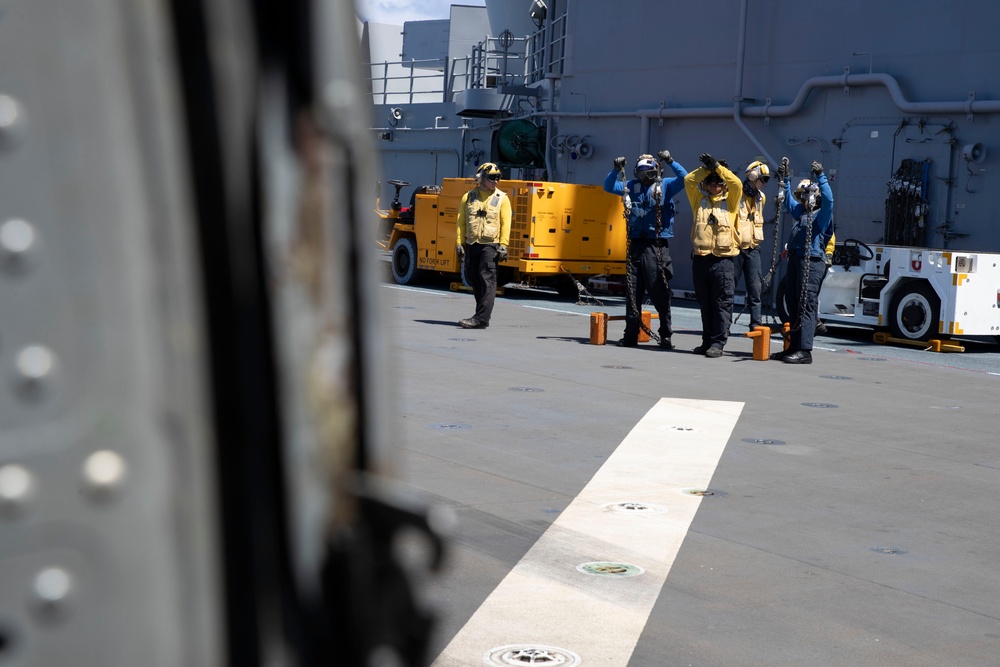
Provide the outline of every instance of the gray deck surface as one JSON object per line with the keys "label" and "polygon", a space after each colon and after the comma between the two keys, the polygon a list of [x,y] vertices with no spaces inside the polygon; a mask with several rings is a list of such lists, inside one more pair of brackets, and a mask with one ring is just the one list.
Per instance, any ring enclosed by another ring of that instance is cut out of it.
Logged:
{"label": "gray deck surface", "polygon": [[[704,498],[628,663],[634,666],[687,665],[994,665],[1000,663],[1000,535],[998,531],[1000,347],[971,343],[964,354],[948,354],[872,344],[869,330],[838,329],[817,340],[812,366],[752,361],[745,314],[735,326],[724,357],[710,360],[688,351],[700,343],[700,321],[693,302],[674,300],[675,352],[644,345],[637,349],[588,345],[590,310],[623,314],[622,300],[601,296],[604,306],[571,304],[539,291],[509,292],[498,300],[490,329],[465,331],[454,322],[473,313],[472,295],[436,287],[383,286],[379,289],[391,354],[394,414],[399,435],[398,478],[423,503],[453,508],[456,517],[447,566],[423,591],[440,613],[433,651],[440,652],[661,397],[743,402],[744,407]],[[610,323],[608,340],[620,338],[623,322]],[[566,624],[579,610],[565,608]]]}

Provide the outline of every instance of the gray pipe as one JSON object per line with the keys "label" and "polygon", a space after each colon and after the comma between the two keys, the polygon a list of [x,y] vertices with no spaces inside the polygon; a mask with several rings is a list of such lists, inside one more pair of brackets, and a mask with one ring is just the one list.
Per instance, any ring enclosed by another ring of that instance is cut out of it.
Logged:
{"label": "gray pipe", "polygon": [[884,86],[890,94],[892,100],[900,110],[910,114],[985,113],[991,114],[1000,112],[1000,100],[976,101],[971,98],[959,101],[929,102],[912,102],[906,99],[896,79],[892,76],[884,73],[852,74],[846,71],[842,76],[823,76],[810,78],[803,85],[797,96],[790,105],[774,107],[768,105],[744,108],[744,114],[759,117],[783,117],[793,115],[803,107],[810,92],[815,88],[862,86]]}
{"label": "gray pipe", "polygon": [[769,164],[778,165],[776,161],[746,125],[742,119],[743,83],[744,75],[748,0],[742,0],[739,27],[739,38],[737,54],[736,85],[734,98],[733,119],[736,124],[757,148]]}
{"label": "gray pipe", "polygon": [[[896,79],[890,75],[881,73],[869,74],[846,74],[839,76],[820,76],[807,79],[791,104],[779,106],[764,105],[742,108],[742,116],[769,118],[793,116],[803,108],[810,92],[816,88],[863,86],[883,86],[887,88],[893,101],[900,110],[913,114],[981,113],[988,114],[1000,113],[1000,100],[978,101],[972,99],[940,102],[912,102],[906,99]],[[634,117],[656,119],[679,118],[730,118],[734,114],[731,107],[686,107],[682,108],[659,108],[628,111],[594,112],[534,112],[528,117],[595,118],[613,118]]]}

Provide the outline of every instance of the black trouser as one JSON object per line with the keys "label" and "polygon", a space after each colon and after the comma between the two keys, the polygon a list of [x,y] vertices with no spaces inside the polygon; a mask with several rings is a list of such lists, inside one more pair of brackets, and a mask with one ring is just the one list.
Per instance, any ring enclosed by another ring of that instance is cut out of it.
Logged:
{"label": "black trouser", "polygon": [[624,336],[625,342],[631,344],[637,342],[639,332],[642,306],[647,294],[659,316],[659,325],[658,334],[661,341],[669,341],[672,335],[671,316],[671,294],[669,282],[673,275],[671,258],[667,239],[652,239],[630,239],[629,244],[629,253],[627,265],[628,277],[633,293],[626,295],[626,322]]}
{"label": "black trouser", "polygon": [[472,319],[484,324],[489,324],[495,301],[497,278],[497,260],[498,244],[466,244],[465,273],[466,280],[472,287],[476,303],[476,311]]}
{"label": "black trouser", "polygon": [[[789,322],[792,328],[788,349],[792,351],[812,351],[817,320],[818,296],[821,282],[826,271],[826,265],[823,257],[790,256],[786,280],[785,300],[788,312]],[[804,280],[807,284],[804,300],[802,292]]]}
{"label": "black trouser", "polygon": [[761,267],[760,250],[759,246],[751,249],[742,249],[738,255],[734,257],[734,269],[735,283],[738,283],[742,276],[746,291],[746,305],[749,309],[751,329],[762,324],[761,303]]}
{"label": "black trouser", "polygon": [[694,255],[692,264],[695,295],[700,307],[702,326],[702,343],[704,347],[712,346],[722,348],[727,342],[732,318],[733,300],[735,289],[735,279],[733,258],[710,255]]}

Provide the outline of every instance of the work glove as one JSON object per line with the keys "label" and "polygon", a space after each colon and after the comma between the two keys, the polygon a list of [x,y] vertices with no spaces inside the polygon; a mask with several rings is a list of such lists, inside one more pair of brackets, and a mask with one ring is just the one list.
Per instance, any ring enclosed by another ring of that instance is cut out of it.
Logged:
{"label": "work glove", "polygon": [[788,177],[789,171],[788,165],[788,161],[786,158],[782,160],[777,169],[777,172],[780,178],[785,179]]}
{"label": "work glove", "polygon": [[614,159],[614,171],[623,171],[625,167],[626,163],[626,159],[623,155]]}
{"label": "work glove", "polygon": [[813,161],[811,166],[811,170],[813,174],[817,177],[823,173],[823,165],[817,161]]}
{"label": "work glove", "polygon": [[649,200],[654,203],[660,203],[662,195],[662,190],[661,183],[657,181],[653,183],[650,187],[648,191]]}
{"label": "work glove", "polygon": [[509,255],[508,252],[508,247],[505,245],[500,245],[498,249],[498,253],[497,257],[499,262],[503,262],[507,261]]}
{"label": "work glove", "polygon": [[668,150],[665,149],[658,152],[657,156],[660,161],[670,165],[673,161],[673,158]]}
{"label": "work glove", "polygon": [[719,167],[719,162],[713,157],[709,154],[705,153],[700,155],[699,159],[706,168],[711,171],[715,171]]}
{"label": "work glove", "polygon": [[465,253],[465,247],[461,244],[456,244],[456,254],[458,258],[459,262],[464,261]]}

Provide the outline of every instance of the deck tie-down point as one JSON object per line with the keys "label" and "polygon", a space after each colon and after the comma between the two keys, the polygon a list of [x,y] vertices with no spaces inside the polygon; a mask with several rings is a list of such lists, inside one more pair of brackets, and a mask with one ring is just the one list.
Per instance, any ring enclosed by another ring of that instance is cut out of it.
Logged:
{"label": "deck tie-down point", "polygon": [[[610,321],[623,321],[627,317],[623,315],[610,316],[606,313],[602,312],[592,312],[590,316],[590,338],[589,343],[593,345],[605,345],[607,341],[607,323]],[[651,339],[648,333],[652,319],[659,319],[659,314],[647,311],[641,311],[641,317],[642,325],[640,328],[637,339],[638,342],[647,342]]]}

